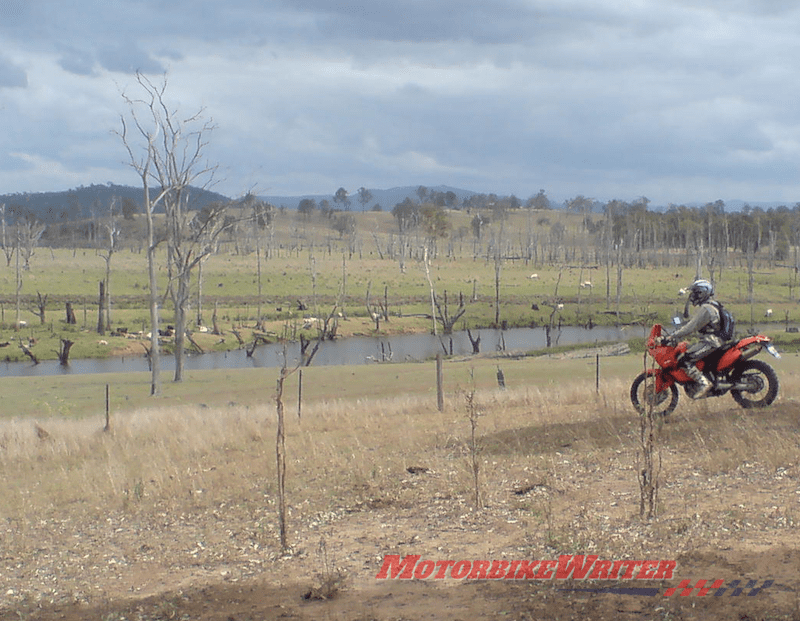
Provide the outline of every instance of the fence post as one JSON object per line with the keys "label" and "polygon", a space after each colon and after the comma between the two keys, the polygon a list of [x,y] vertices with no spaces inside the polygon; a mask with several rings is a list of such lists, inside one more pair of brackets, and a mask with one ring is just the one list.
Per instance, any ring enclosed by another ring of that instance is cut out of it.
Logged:
{"label": "fence post", "polygon": [[442,355],[440,351],[436,357],[436,370],[437,392],[437,403],[438,409],[441,413],[444,408],[443,382],[442,359]]}
{"label": "fence post", "polygon": [[596,354],[596,393],[600,394],[599,393],[600,373],[600,353]]}
{"label": "fence post", "polygon": [[106,384],[105,389],[105,424],[104,431],[107,432],[111,430],[110,421],[110,389],[109,384]]}
{"label": "fence post", "polygon": [[299,420],[301,418],[302,400],[302,386],[303,372],[301,368],[299,371],[298,394],[298,402],[297,415]]}

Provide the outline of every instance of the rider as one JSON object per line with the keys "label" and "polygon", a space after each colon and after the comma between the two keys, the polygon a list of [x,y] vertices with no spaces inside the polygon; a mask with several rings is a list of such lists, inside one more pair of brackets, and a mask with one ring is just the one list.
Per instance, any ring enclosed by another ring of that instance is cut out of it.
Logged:
{"label": "rider", "polygon": [[698,279],[687,288],[688,300],[696,307],[701,307],[688,323],[667,337],[664,341],[676,343],[684,337],[697,331],[701,336],[700,340],[689,347],[679,362],[691,379],[697,382],[700,388],[694,395],[695,399],[705,397],[712,388],[712,384],[708,377],[697,368],[696,363],[722,347],[723,341],[719,334],[721,326],[720,309],[713,299],[714,293],[713,285],[706,279]]}

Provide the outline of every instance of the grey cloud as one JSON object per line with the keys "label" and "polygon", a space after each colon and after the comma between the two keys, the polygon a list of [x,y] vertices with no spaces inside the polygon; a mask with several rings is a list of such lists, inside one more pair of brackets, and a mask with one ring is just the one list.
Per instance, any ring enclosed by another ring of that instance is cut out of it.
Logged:
{"label": "grey cloud", "polygon": [[62,54],[59,64],[64,70],[74,74],[84,76],[93,75],[96,59],[93,53],[83,50],[79,50],[72,48],[67,48]]}
{"label": "grey cloud", "polygon": [[160,62],[153,58],[136,44],[130,41],[124,41],[117,44],[104,46],[97,51],[97,59],[102,66],[110,71],[130,74],[138,71],[151,74],[164,72],[165,68]]}
{"label": "grey cloud", "polygon": [[25,70],[17,65],[7,58],[0,54],[0,88],[25,88],[28,84],[27,75]]}

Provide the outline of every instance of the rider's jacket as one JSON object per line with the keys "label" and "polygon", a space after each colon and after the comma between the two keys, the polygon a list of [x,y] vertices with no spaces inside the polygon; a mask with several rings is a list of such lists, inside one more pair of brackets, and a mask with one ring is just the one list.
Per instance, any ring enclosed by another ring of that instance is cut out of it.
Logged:
{"label": "rider's jacket", "polygon": [[691,334],[697,332],[703,335],[711,335],[718,336],[721,325],[719,310],[715,304],[709,301],[701,305],[697,312],[688,323],[677,330],[671,336],[672,338],[678,340]]}

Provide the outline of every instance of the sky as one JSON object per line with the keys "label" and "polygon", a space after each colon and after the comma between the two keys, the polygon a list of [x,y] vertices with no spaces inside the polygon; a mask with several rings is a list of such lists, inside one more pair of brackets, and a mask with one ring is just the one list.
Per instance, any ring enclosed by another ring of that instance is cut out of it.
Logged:
{"label": "sky", "polygon": [[795,203],[800,199],[800,4],[792,0],[321,0],[0,0],[0,194],[57,191],[93,184],[140,185],[118,132],[130,109],[123,98],[142,96],[135,72],[165,86],[165,100],[184,119],[199,113],[215,125],[202,154],[217,168],[212,189],[228,196],[333,194],[341,186],[353,195],[359,189],[441,185],[526,199],[542,189],[554,200],[581,195],[599,200],[648,198],[656,205],[735,200]]}

